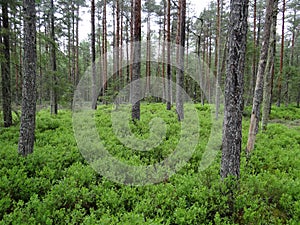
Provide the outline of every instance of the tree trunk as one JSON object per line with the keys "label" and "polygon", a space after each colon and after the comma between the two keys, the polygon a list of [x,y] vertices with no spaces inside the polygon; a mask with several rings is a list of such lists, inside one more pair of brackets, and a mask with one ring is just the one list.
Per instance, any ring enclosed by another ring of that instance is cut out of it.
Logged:
{"label": "tree trunk", "polygon": [[133,81],[132,88],[132,119],[133,121],[138,120],[140,120],[140,107],[141,89],[140,84],[141,62],[141,0],[134,0],[134,34],[133,43],[134,47],[133,58],[133,70],[132,83]]}
{"label": "tree trunk", "polygon": [[126,66],[127,64],[126,69],[126,74],[127,72],[126,79],[126,84],[129,84],[130,82],[130,64],[129,47],[130,42],[129,27],[130,27],[129,23],[129,19],[126,19],[126,28],[125,26],[126,34],[126,62],[127,60]]}
{"label": "tree trunk", "polygon": [[167,99],[166,98],[166,85],[165,81],[166,69],[166,37],[167,37],[166,33],[167,15],[167,4],[166,0],[164,0],[164,12],[163,25],[163,29],[161,31],[162,37],[163,35],[162,52],[162,67],[163,91],[163,100]]}
{"label": "tree trunk", "polygon": [[76,87],[79,81],[79,21],[80,17],[79,19],[80,8],[79,4],[77,4],[76,15],[76,53],[75,51],[76,56],[75,73],[74,86]]}
{"label": "tree trunk", "polygon": [[123,4],[121,0],[121,5],[119,7],[120,13],[120,28],[119,32],[120,37],[119,44],[119,71],[120,83],[120,87],[121,89],[124,85],[123,70]]}
{"label": "tree trunk", "polygon": [[51,55],[52,73],[52,78],[51,97],[51,114],[55,114],[55,116],[58,112],[58,101],[57,84],[58,86],[57,79],[57,71],[56,52],[56,47],[55,30],[55,26],[54,22],[55,18],[54,13],[54,5],[53,0],[51,0]]}
{"label": "tree trunk", "polygon": [[218,6],[217,13],[217,28],[216,47],[216,107],[215,118],[217,119],[219,118],[220,102],[221,80],[222,76],[221,75],[221,48],[222,44],[221,31],[221,26],[223,10],[223,0],[218,0],[217,3],[217,8]]}
{"label": "tree trunk", "polygon": [[179,24],[180,26],[178,27],[179,33],[179,54],[177,71],[176,75],[176,108],[178,116],[178,120],[181,121],[184,119],[184,104],[183,100],[184,80],[184,59],[185,49],[184,51],[185,43],[185,37],[186,25],[185,27],[186,19],[186,0],[180,0],[179,6],[180,14]]}
{"label": "tree trunk", "polygon": [[18,149],[19,154],[25,156],[33,152],[35,135],[35,128],[36,106],[36,58],[37,60],[36,51],[36,21],[35,0],[23,0],[24,20],[24,73],[23,77],[22,100],[22,109],[20,129],[20,133]]}
{"label": "tree trunk", "polygon": [[151,39],[150,18],[150,12],[148,12],[147,21],[147,48],[146,50],[147,54],[146,58],[146,80],[147,78],[146,87],[146,92],[150,92],[150,85],[151,67]]}
{"label": "tree trunk", "polygon": [[281,41],[281,45],[280,62],[280,68],[278,80],[278,97],[277,106],[280,107],[281,105],[282,80],[283,71],[284,55],[284,47],[285,23],[285,18],[286,2],[287,1],[283,0],[282,18],[282,28]]}
{"label": "tree trunk", "polygon": [[118,81],[117,90],[118,92],[120,89],[120,67],[119,63],[120,61],[119,57],[120,39],[120,5],[119,0],[116,0],[116,24],[115,41],[114,45],[115,57],[115,70],[114,72]]}
{"label": "tree trunk", "polygon": [[230,7],[230,15],[229,34],[228,51],[225,92],[225,103],[224,124],[223,129],[222,152],[221,169],[220,174],[223,179],[231,175],[237,178],[240,176],[240,159],[242,136],[242,123],[243,101],[244,77],[246,47],[247,31],[248,26],[247,22],[248,12],[248,0],[231,0]]}
{"label": "tree trunk", "polygon": [[258,70],[256,81],[256,85],[254,94],[251,118],[246,151],[248,155],[254,148],[255,140],[257,132],[258,134],[258,129],[260,114],[260,106],[262,101],[263,95],[263,83],[265,71],[268,55],[270,38],[271,30],[272,20],[274,5],[274,0],[268,0],[265,19],[263,40],[262,44]]}
{"label": "tree trunk", "polygon": [[[257,42],[256,38],[257,26],[257,0],[254,0],[253,7],[254,12],[253,25],[254,26],[253,31],[253,50],[252,67],[252,79],[250,79],[250,99],[254,99],[253,98],[254,94],[255,86],[257,71]],[[249,101],[250,102],[252,100],[249,100]]]}
{"label": "tree trunk", "polygon": [[167,103],[167,110],[171,110],[171,92],[172,94],[171,85],[171,0],[167,0],[167,47],[167,66],[166,64],[167,70],[167,87],[166,91],[167,91],[166,97]]}
{"label": "tree trunk", "polygon": [[272,87],[275,69],[276,48],[276,37],[277,21],[278,1],[279,0],[275,0],[274,3],[273,16],[272,23],[273,21],[272,30],[272,38],[270,43],[269,54],[269,58],[267,66],[267,68],[264,79],[263,97],[262,116],[262,130],[266,130],[269,118],[271,105]]}
{"label": "tree trunk", "polygon": [[102,22],[103,32],[102,45],[103,51],[102,49],[103,55],[102,53],[103,58],[102,63],[103,61],[103,67],[102,65],[103,71],[102,71],[103,73],[103,91],[102,89],[103,96],[105,96],[105,92],[107,88],[107,27],[106,16],[107,12],[106,7],[106,0],[104,0],[103,5],[103,15]]}
{"label": "tree trunk", "polygon": [[8,4],[9,3],[6,2],[2,3],[2,10],[3,28],[6,32],[2,32],[2,37],[0,37],[3,41],[1,39],[1,45],[3,42],[3,59],[1,60],[2,84],[2,97],[3,101],[2,105],[3,107],[3,111],[4,127],[10,127],[12,124],[12,119],[11,104],[12,100],[11,93],[11,86],[10,65],[10,34],[9,36],[10,30],[9,22],[8,9]]}
{"label": "tree trunk", "polygon": [[92,61],[92,109],[96,110],[97,108],[97,91],[96,72],[96,67],[95,63],[96,59],[96,55],[95,42],[96,42],[95,35],[95,1],[93,0],[91,2],[91,43]]}

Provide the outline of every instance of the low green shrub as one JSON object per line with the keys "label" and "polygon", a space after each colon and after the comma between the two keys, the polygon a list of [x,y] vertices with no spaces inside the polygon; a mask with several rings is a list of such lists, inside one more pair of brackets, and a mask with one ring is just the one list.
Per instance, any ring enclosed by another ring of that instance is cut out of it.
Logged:
{"label": "low green shrub", "polygon": [[[152,224],[300,224],[300,179],[299,175],[300,165],[300,128],[290,124],[290,120],[298,120],[300,116],[299,110],[292,107],[284,108],[273,108],[271,116],[272,121],[266,132],[258,134],[254,151],[248,161],[243,151],[241,161],[241,178],[237,189],[233,194],[233,212],[228,208],[228,191],[219,176],[221,152],[220,150],[212,164],[204,171],[199,170],[199,164],[206,147],[212,125],[211,106],[196,105],[200,127],[199,133],[200,139],[192,157],[186,165],[173,176],[158,184],[138,187],[121,185],[110,181],[95,172],[78,151],[72,128],[71,111],[61,110],[57,116],[51,116],[48,110],[41,110],[37,115],[37,127],[34,153],[25,158],[19,156],[17,152],[19,125],[9,128],[0,128],[0,224]],[[96,113],[96,122],[99,134],[110,153],[132,165],[149,165],[162,160],[172,152],[178,143],[181,133],[175,110],[165,111],[165,104],[142,104],[142,120],[136,123],[128,122],[132,133],[141,140],[146,140],[150,134],[150,123],[153,118],[160,117],[165,121],[166,131],[163,142],[152,150],[143,152],[125,147],[115,134],[111,120],[111,113],[114,109],[110,106],[101,106]],[[243,129],[243,147],[247,140],[249,120],[245,117]]]}

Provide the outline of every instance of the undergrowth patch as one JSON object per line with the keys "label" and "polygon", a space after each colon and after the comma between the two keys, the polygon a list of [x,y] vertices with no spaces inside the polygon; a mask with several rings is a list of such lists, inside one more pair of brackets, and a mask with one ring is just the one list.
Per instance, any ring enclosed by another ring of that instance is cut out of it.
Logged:
{"label": "undergrowth patch", "polygon": [[[225,190],[219,176],[220,162],[220,153],[209,168],[203,171],[198,171],[200,161],[208,140],[212,123],[211,110],[209,106],[196,105],[200,123],[200,139],[192,159],[178,173],[159,184],[140,187],[127,186],[113,183],[95,172],[86,162],[77,148],[72,127],[72,112],[62,109],[57,116],[51,116],[48,110],[41,110],[37,115],[37,127],[34,153],[26,158],[20,157],[17,153],[19,125],[9,128],[0,128],[0,224],[300,224],[300,131],[298,126],[289,126],[285,124],[271,123],[266,132],[259,134],[251,157],[248,162],[243,151],[241,162],[241,178],[239,188],[235,194],[233,217],[229,215]],[[180,129],[175,110],[167,112],[164,104],[142,104],[142,121],[130,125],[132,132],[141,139],[149,137],[149,122],[155,117],[163,118],[167,126],[166,134],[164,142],[151,151],[145,152],[133,151],[122,144],[116,137],[112,128],[111,118],[112,106],[100,106],[96,114],[96,121],[99,133],[109,151],[120,159],[135,165],[147,165],[161,160],[169,154],[179,141]],[[300,119],[299,109],[289,108],[273,108],[271,119],[290,121]],[[250,119],[245,118],[243,129],[243,146],[245,143]]]}

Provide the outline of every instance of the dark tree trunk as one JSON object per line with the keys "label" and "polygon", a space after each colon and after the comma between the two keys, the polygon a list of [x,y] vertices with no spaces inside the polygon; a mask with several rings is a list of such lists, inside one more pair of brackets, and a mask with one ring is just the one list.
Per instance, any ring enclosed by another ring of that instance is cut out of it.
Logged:
{"label": "dark tree trunk", "polygon": [[216,107],[215,118],[217,119],[219,118],[220,102],[221,80],[222,76],[221,75],[221,48],[222,44],[221,40],[221,27],[223,8],[223,0],[217,0],[217,28],[216,47],[216,57],[215,61],[216,73]]}
{"label": "dark tree trunk", "polygon": [[178,116],[178,120],[181,121],[184,119],[184,104],[183,100],[184,80],[184,59],[185,49],[184,51],[185,43],[185,31],[186,25],[185,27],[186,19],[186,0],[180,0],[179,7],[180,15],[178,31],[179,31],[179,50],[178,54],[179,54],[177,71],[176,75],[176,108]]}
{"label": "dark tree trunk", "polygon": [[[257,66],[257,39],[256,41],[257,35],[257,15],[257,0],[254,0],[253,7],[254,13],[253,20],[254,18],[253,24],[254,28],[253,29],[253,50],[252,67],[252,78],[250,84],[250,100],[251,98],[252,99],[254,95],[255,84],[256,80],[257,68],[256,64]],[[248,101],[250,102],[252,100]]]}
{"label": "dark tree trunk", "polygon": [[150,12],[148,12],[147,21],[147,48],[146,52],[147,56],[146,63],[146,80],[147,78],[146,87],[147,85],[146,90],[148,92],[150,92],[150,85],[151,67],[151,39],[150,18]]}
{"label": "dark tree trunk", "polygon": [[116,27],[114,48],[115,56],[115,71],[114,71],[117,81],[118,79],[117,91],[119,91],[120,87],[120,64],[119,66],[120,58],[119,52],[120,44],[120,5],[119,0],[116,0]]}
{"label": "dark tree trunk", "polygon": [[36,21],[35,0],[23,0],[24,20],[24,73],[23,77],[22,100],[22,109],[20,129],[20,133],[18,149],[19,154],[25,156],[33,152],[35,135],[35,128],[36,106],[36,58],[37,60],[36,51]]}
{"label": "dark tree trunk", "polygon": [[96,43],[95,34],[95,1],[93,0],[91,2],[91,43],[92,61],[92,109],[96,110],[97,108],[97,91],[96,72],[96,67],[95,63],[96,59],[96,54],[95,41]]}
{"label": "dark tree trunk", "polygon": [[76,15],[76,50],[75,52],[76,56],[75,71],[74,86],[76,87],[79,81],[79,21],[80,17],[79,19],[80,8],[79,4],[77,4]]}
{"label": "dark tree trunk", "polygon": [[160,34],[163,38],[162,49],[162,67],[163,91],[163,102],[166,98],[166,84],[165,80],[166,74],[166,37],[167,37],[166,33],[167,15],[167,4],[166,0],[164,0],[164,14],[163,23],[162,27],[163,27]]}
{"label": "dark tree trunk", "polygon": [[126,32],[126,62],[127,60],[126,66],[127,64],[126,69],[126,74],[127,72],[126,79],[126,84],[129,84],[130,82],[130,60],[129,51],[130,37],[129,30],[130,24],[129,26],[129,21],[130,20],[126,19],[126,24],[125,28]]}
{"label": "dark tree trunk", "polygon": [[256,85],[254,94],[252,110],[251,117],[250,126],[249,130],[247,146],[246,150],[248,154],[254,149],[255,139],[258,132],[259,121],[260,117],[260,107],[262,102],[263,94],[263,83],[265,71],[266,66],[268,57],[269,46],[271,30],[272,20],[274,5],[274,0],[269,0],[267,4],[266,14],[265,18],[264,33],[262,45],[257,76],[256,81]]}
{"label": "dark tree trunk", "polygon": [[220,173],[222,178],[225,178],[231,175],[239,178],[240,174],[240,159],[242,136],[242,123],[243,101],[244,76],[247,30],[248,26],[247,22],[248,12],[248,0],[231,0],[230,7],[230,16],[229,33],[228,52],[225,91],[225,101],[224,124],[223,129],[222,152],[221,169]]}
{"label": "dark tree trunk", "polygon": [[8,9],[8,4],[9,3],[6,2],[2,3],[2,12],[3,26],[4,32],[2,32],[1,43],[2,45],[3,43],[3,59],[1,60],[2,86],[2,95],[3,103],[2,101],[3,111],[4,127],[9,127],[12,125],[12,121],[11,102],[12,102],[11,98],[11,87],[10,66],[10,34],[9,36],[10,30],[9,22]]}
{"label": "dark tree trunk", "polygon": [[167,91],[166,95],[167,105],[167,110],[171,110],[171,92],[172,94],[171,85],[171,1],[169,0],[167,0],[167,44],[167,66],[166,64],[167,70],[167,86],[166,91]]}
{"label": "dark tree trunk", "polygon": [[103,7],[103,13],[102,24],[103,30],[102,45],[103,51],[102,49],[103,55],[102,53],[103,58],[102,63],[103,61],[103,67],[102,65],[103,71],[103,79],[102,77],[103,83],[103,91],[102,89],[103,96],[105,96],[105,92],[107,87],[107,27],[106,16],[107,12],[106,7],[106,0],[104,0]]}
{"label": "dark tree trunk", "polygon": [[120,87],[121,89],[124,85],[123,68],[123,19],[124,21],[123,14],[123,6],[122,0],[119,7],[120,13],[120,29],[119,33],[120,31],[119,50],[119,71],[120,83]]}
{"label": "dark tree trunk", "polygon": [[55,31],[55,27],[54,20],[55,22],[54,9],[54,5],[53,0],[51,0],[51,42],[52,40],[51,47],[51,55],[52,73],[52,78],[51,97],[51,114],[55,114],[55,116],[58,112],[58,98],[57,87],[58,83],[57,78],[57,71],[56,52],[56,48]]}
{"label": "dark tree trunk", "polygon": [[134,0],[134,32],[133,43],[134,47],[133,56],[133,68],[132,83],[133,81],[132,88],[132,120],[140,120],[140,103],[141,91],[140,82],[141,64],[140,59],[141,61],[141,0]]}

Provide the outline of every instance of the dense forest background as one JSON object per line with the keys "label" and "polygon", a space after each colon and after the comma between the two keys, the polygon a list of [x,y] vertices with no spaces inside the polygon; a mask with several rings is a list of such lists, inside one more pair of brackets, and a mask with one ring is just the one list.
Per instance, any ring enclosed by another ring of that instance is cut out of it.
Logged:
{"label": "dense forest background", "polygon": [[[50,105],[54,108],[56,104],[66,107],[71,106],[74,89],[83,75],[92,62],[92,42],[95,42],[95,58],[99,60],[100,70],[107,70],[102,74],[111,73],[114,67],[122,68],[107,84],[106,96],[114,96],[117,91],[120,80],[129,81],[133,71],[123,68],[133,58],[130,54],[130,45],[133,35],[131,11],[131,1],[97,1],[94,9],[94,39],[90,33],[88,40],[79,40],[79,34],[83,31],[79,30],[80,12],[83,10],[91,12],[89,1],[38,1],[36,6],[37,32],[37,102],[40,107]],[[188,75],[195,70],[195,62],[190,62],[189,58],[193,58],[197,54],[201,55],[201,59],[208,67],[208,71],[216,74],[219,67],[221,75],[220,83],[224,91],[225,65],[229,18],[229,1],[212,1],[206,9],[199,15],[193,15],[193,9],[189,9],[187,3],[186,34],[186,72],[184,88],[196,101],[204,103],[200,92]],[[274,62],[274,71],[272,71],[272,102],[279,106],[294,103],[299,104],[299,86],[299,1],[279,1],[276,11],[276,34],[272,37],[275,41]],[[9,75],[2,75],[2,90],[7,88],[6,92],[2,92],[3,103],[6,97],[11,96],[12,109],[17,109],[21,102],[21,95],[23,67],[23,24],[22,1],[6,1],[2,6],[1,35],[6,42],[2,41],[1,67],[3,72],[5,65],[9,65]],[[252,104],[261,46],[264,31],[265,15],[266,1],[250,1],[249,9],[246,65],[245,74],[245,105]],[[143,15],[142,44],[142,54],[143,60],[166,57],[165,48],[161,47],[167,39],[167,32],[166,1],[145,1],[142,6]],[[153,74],[160,76],[166,76],[166,64],[149,66],[143,63],[141,68],[143,77]],[[176,42],[177,22],[177,5],[174,1],[171,5],[171,42]],[[175,82],[175,72],[172,70],[172,78]],[[220,21],[221,30],[217,29]],[[8,50],[10,57],[6,56]],[[269,58],[274,56],[269,54]]]}

